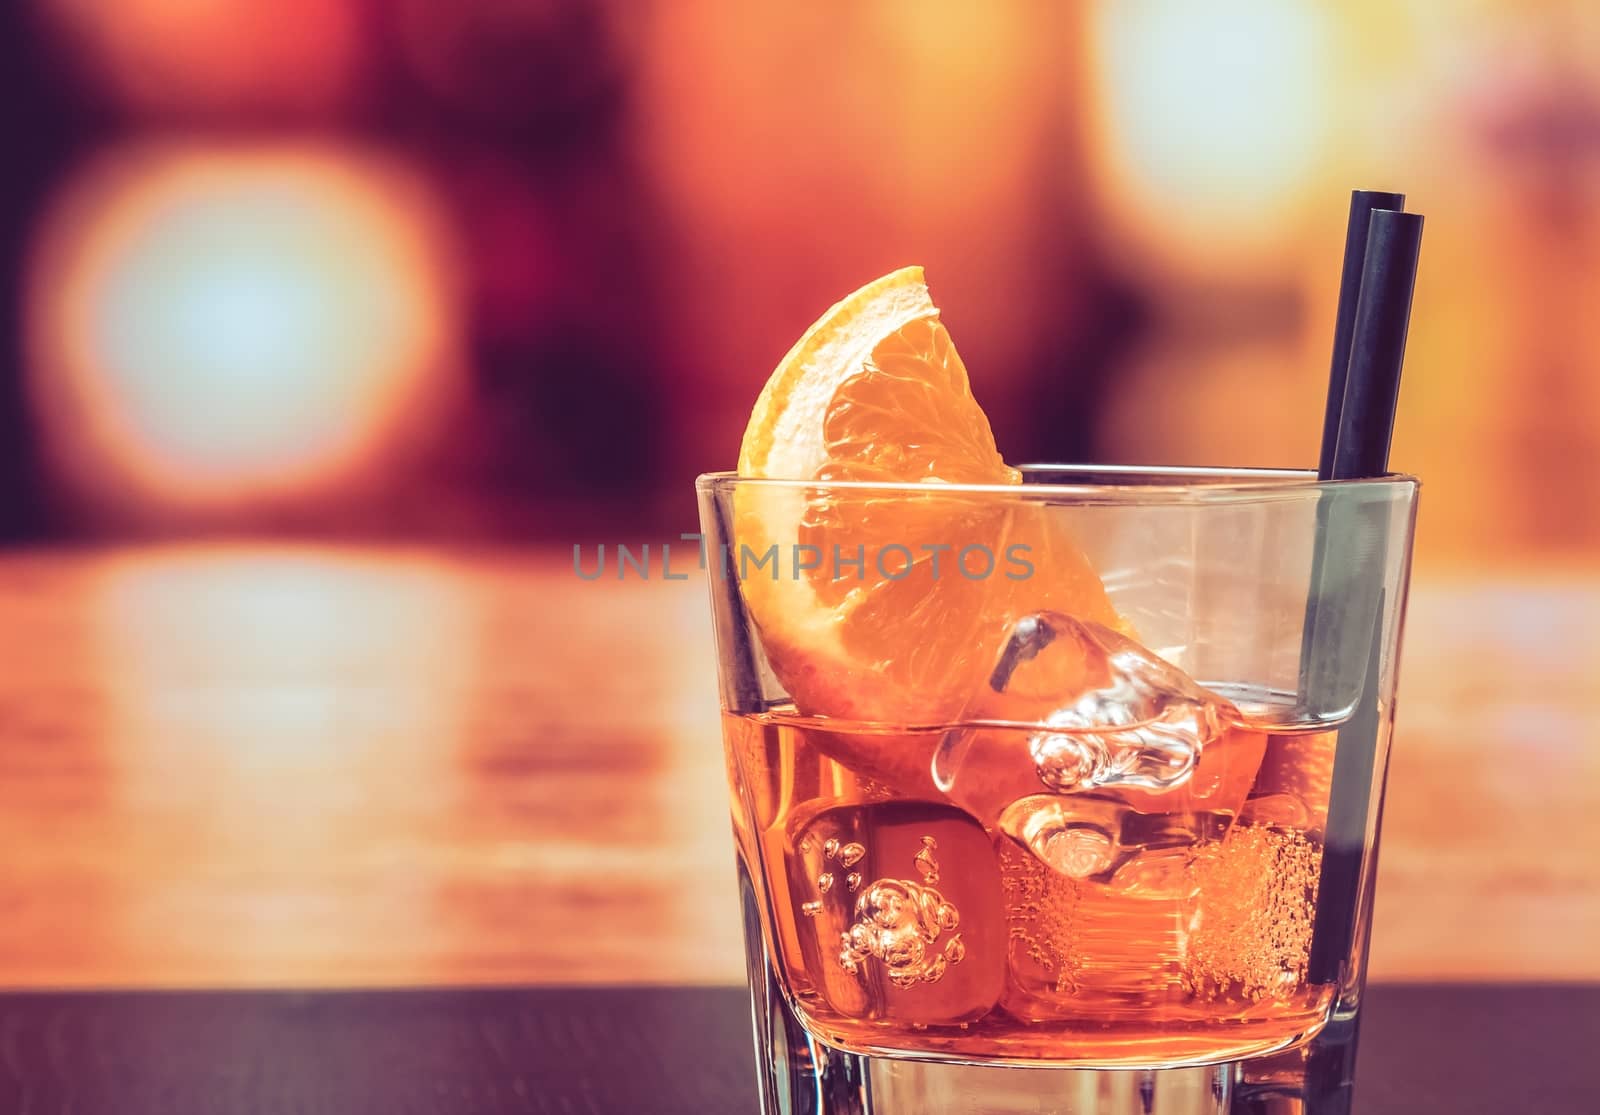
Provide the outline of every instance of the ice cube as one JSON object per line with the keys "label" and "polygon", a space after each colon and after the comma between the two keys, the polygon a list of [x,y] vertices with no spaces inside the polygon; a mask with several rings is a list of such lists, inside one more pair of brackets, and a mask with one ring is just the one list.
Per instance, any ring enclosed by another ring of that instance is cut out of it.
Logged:
{"label": "ice cube", "polygon": [[[1058,613],[1038,613],[1017,622],[990,679],[991,693],[979,699],[978,716],[1036,723],[1055,730],[1032,733],[1027,744],[1040,786],[1054,792],[1122,785],[1165,791],[1188,779],[1206,742],[1219,734],[1234,710],[1227,702],[1199,687],[1178,669],[1111,629]],[[966,753],[960,732],[948,734],[934,758],[935,782],[946,791],[955,782]]]}
{"label": "ice cube", "polygon": [[933,781],[950,799],[1023,844],[1048,865],[1069,877],[1110,883],[1125,870],[1140,889],[1167,890],[1154,883],[1180,865],[1185,850],[1221,836],[1242,805],[1261,760],[1265,737],[1240,725],[1238,710],[1129,638],[1100,625],[1044,611],[1017,622],[997,661],[988,688],[970,706],[965,724],[944,734],[932,758]]}
{"label": "ice cube", "polygon": [[1000,814],[999,829],[1028,847],[1043,862],[1068,877],[1115,884],[1123,889],[1167,896],[1167,889],[1155,885],[1175,870],[1181,873],[1186,853],[1202,842],[1223,837],[1228,820],[1220,814],[1179,809],[1168,812],[1143,812],[1112,795],[1045,795],[1017,799]]}
{"label": "ice cube", "polygon": [[926,1025],[959,1023],[979,1019],[998,1000],[1005,982],[1007,931],[999,870],[989,835],[969,816],[944,804],[910,801],[830,807],[794,828],[787,857],[789,889],[798,907],[797,930],[804,968],[832,1009],[850,1017]]}

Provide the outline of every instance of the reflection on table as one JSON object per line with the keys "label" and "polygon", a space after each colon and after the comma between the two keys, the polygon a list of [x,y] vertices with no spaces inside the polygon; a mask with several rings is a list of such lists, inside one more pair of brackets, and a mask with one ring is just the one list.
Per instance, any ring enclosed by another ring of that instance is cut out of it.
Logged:
{"label": "reflection on table", "polygon": [[[735,981],[743,978],[704,586],[697,581],[578,581],[566,550],[475,551],[230,545],[106,550],[29,550],[0,555],[0,847],[0,983],[7,985],[414,985],[458,982]],[[1600,979],[1600,867],[1599,711],[1600,579],[1423,578],[1413,593],[1382,856],[1372,972],[1374,978]]]}

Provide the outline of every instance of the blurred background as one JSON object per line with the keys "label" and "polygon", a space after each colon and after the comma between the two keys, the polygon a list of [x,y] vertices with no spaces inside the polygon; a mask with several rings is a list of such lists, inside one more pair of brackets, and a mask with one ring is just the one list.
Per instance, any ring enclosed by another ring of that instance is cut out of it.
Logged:
{"label": "blurred background", "polygon": [[1426,485],[1372,969],[1379,978],[1600,978],[1600,749],[1600,497],[1600,9],[1583,2],[1291,0],[737,4],[695,0],[14,0],[0,10],[0,95],[8,125],[0,197],[0,781],[0,984],[128,984],[740,978],[703,585],[572,582],[573,543],[661,541],[693,527],[692,476],[731,465],[755,393],[794,338],[833,300],[894,266],[922,263],[1008,459],[1292,466],[1315,464],[1348,190],[1399,189],[1429,218],[1392,463]]}

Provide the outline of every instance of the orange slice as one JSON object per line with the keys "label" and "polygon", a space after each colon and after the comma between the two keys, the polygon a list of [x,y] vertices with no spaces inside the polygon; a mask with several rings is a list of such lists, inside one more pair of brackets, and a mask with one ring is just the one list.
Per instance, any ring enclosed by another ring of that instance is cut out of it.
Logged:
{"label": "orange slice", "polygon": [[[1050,608],[1114,626],[1119,622],[1090,563],[1044,508],[996,493],[948,488],[948,484],[1018,486],[1021,475],[1002,461],[986,417],[972,395],[966,369],[928,293],[921,268],[908,267],[876,280],[832,307],[806,332],[775,369],[755,406],[741,446],[739,474],[746,477],[814,481],[814,487],[746,485],[735,494],[734,538],[739,556],[777,558],[753,573],[745,562],[741,584],[771,666],[803,713],[901,725],[939,724],[960,714],[990,671],[1012,621],[1029,612]],[[916,483],[912,493],[829,486],[841,482]]]}

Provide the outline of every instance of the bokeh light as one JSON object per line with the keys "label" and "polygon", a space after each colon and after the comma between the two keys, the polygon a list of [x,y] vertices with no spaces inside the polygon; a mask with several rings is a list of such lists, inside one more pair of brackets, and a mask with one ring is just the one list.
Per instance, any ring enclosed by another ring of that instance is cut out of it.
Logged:
{"label": "bokeh light", "polygon": [[84,171],[43,225],[28,282],[31,392],[52,456],[73,484],[103,494],[132,492],[163,503],[226,503],[335,483],[425,422],[451,388],[458,329],[450,252],[434,202],[419,181],[393,166],[349,154],[277,146],[257,148],[154,147],[122,152]]}
{"label": "bokeh light", "polygon": [[355,92],[362,42],[357,6],[344,0],[179,0],[42,0],[69,59],[124,102],[139,108],[188,113],[247,110],[322,110],[335,106]]}
{"label": "bokeh light", "polygon": [[[1260,266],[1260,255],[1283,247],[1286,234],[1294,231],[1307,188],[1314,182],[1336,121],[1335,77],[1337,38],[1330,14],[1314,0],[1232,0],[1199,6],[1181,0],[1121,0],[1096,5],[1089,27],[1088,52],[1099,111],[1091,116],[1103,179],[1103,197],[1112,215],[1128,226],[1142,247],[1167,264],[1192,262],[1210,272]],[[1226,228],[1233,251],[1217,253],[1218,229]]]}

